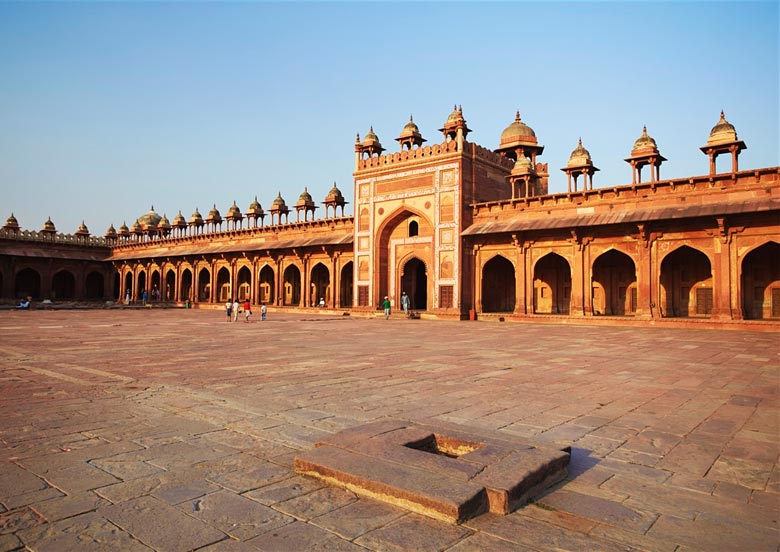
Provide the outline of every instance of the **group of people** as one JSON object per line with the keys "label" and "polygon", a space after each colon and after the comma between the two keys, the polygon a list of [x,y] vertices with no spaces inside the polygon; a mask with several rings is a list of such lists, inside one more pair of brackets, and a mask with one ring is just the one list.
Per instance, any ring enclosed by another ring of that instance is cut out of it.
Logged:
{"label": "group of people", "polygon": [[[401,306],[405,314],[406,318],[409,318],[410,301],[409,297],[404,290],[401,297]],[[384,296],[383,307],[386,321],[389,318],[391,310],[391,304],[389,300],[388,296]]]}
{"label": "group of people", "polygon": [[[238,320],[238,315],[242,309],[245,317],[245,322],[249,324],[252,313],[250,300],[246,299],[241,306],[238,300],[231,299],[225,303],[227,322],[234,322]],[[261,320],[266,320],[267,314],[267,308],[264,302],[262,303],[260,308]]]}

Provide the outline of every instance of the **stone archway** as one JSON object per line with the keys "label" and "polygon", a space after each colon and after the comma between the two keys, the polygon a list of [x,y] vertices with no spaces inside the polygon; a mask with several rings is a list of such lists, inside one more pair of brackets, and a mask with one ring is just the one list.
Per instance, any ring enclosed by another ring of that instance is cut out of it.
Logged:
{"label": "stone archway", "polygon": [[211,298],[211,275],[208,269],[204,267],[198,273],[198,302],[208,302]]}
{"label": "stone archway", "polygon": [[97,300],[104,298],[104,279],[103,275],[96,271],[92,271],[87,275],[85,283],[85,293],[86,299]]}
{"label": "stone archway", "polygon": [[497,255],[483,265],[482,274],[481,307],[483,312],[498,312],[509,313],[514,312],[516,301],[516,281],[514,265],[507,259],[501,255]]}
{"label": "stone archway", "polygon": [[133,275],[130,271],[125,274],[125,295],[123,299],[127,305],[133,300],[134,296],[133,291]]}
{"label": "stone archway", "polygon": [[217,295],[216,298],[218,302],[227,302],[228,300],[232,300],[236,298],[233,294],[231,283],[230,272],[228,268],[223,266],[217,271],[216,282],[216,291]]}
{"label": "stone archway", "polygon": [[633,260],[625,253],[612,249],[601,254],[594,262],[592,272],[592,287],[593,315],[620,315],[635,314],[637,305],[637,288],[636,269]]}
{"label": "stone archway", "polygon": [[290,265],[284,270],[283,289],[283,306],[300,306],[301,300],[301,273],[299,268],[295,265]]}
{"label": "stone archway", "polygon": [[260,270],[259,281],[259,302],[262,304],[273,304],[275,300],[275,277],[274,272],[271,266],[266,265]]}
{"label": "stone archway", "polygon": [[179,299],[183,301],[192,301],[193,297],[192,298],[193,275],[191,270],[188,268],[183,270],[181,278],[181,287],[180,292]]}
{"label": "stone archway", "polygon": [[142,270],[138,274],[137,278],[138,284],[137,288],[136,299],[138,300],[142,299],[144,293],[147,289],[146,280],[146,272]]}
{"label": "stone archway", "polygon": [[162,292],[161,299],[169,302],[174,301],[176,297],[175,292],[176,280],[176,276],[175,271],[171,269],[166,272],[165,280],[165,284]]}
{"label": "stone archway", "polygon": [[682,246],[665,256],[661,264],[661,276],[660,281],[662,298],[661,303],[664,307],[663,316],[672,317],[709,316],[712,312],[713,306],[713,283],[711,265],[710,261],[704,253],[689,246]]}
{"label": "stone archway", "polygon": [[251,303],[252,298],[251,293],[251,272],[249,268],[244,266],[238,271],[237,278],[237,299],[242,302],[249,299]]}
{"label": "stone archway", "polygon": [[743,316],[747,319],[780,319],[780,244],[773,242],[768,242],[755,249],[746,255],[743,260],[741,273]]}
{"label": "stone archway", "polygon": [[326,266],[322,263],[318,263],[311,269],[310,283],[311,287],[310,294],[310,306],[318,306],[320,299],[324,299],[325,305],[330,305],[331,298],[330,273]]}
{"label": "stone archway", "polygon": [[34,299],[41,299],[41,277],[38,271],[31,268],[25,268],[16,274],[14,285],[14,298],[20,298],[30,296]]}
{"label": "stone archway", "polygon": [[[389,216],[376,231],[376,254],[374,258],[374,272],[378,286],[374,289],[376,305],[381,305],[384,296],[399,298],[404,290],[403,276],[407,271],[404,266],[405,261],[415,258],[422,263],[423,267],[417,274],[420,281],[415,284],[419,296],[417,300],[418,306],[412,308],[423,310],[428,308],[428,296],[432,289],[418,287],[424,277],[427,285],[427,268],[432,266],[433,259],[432,255],[434,232],[432,223],[422,214],[404,206]],[[415,230],[414,235],[410,235],[410,222],[416,223],[412,226]],[[415,299],[410,293],[410,289],[406,289],[413,303]],[[406,286],[411,285],[408,273]]]}
{"label": "stone archway", "polygon": [[354,274],[353,276],[354,265],[352,261],[345,264],[341,270],[340,287],[340,308],[348,308],[352,307],[353,301],[353,284]]}
{"label": "stone archway", "polygon": [[541,314],[569,314],[570,310],[571,284],[572,285],[570,264],[563,257],[555,253],[548,253],[537,262],[534,268],[534,313]]}
{"label": "stone archway", "polygon": [[424,262],[413,256],[403,264],[401,278],[401,291],[406,291],[410,299],[410,306],[412,310],[427,310],[428,306],[428,287],[427,270]]}
{"label": "stone archway", "polygon": [[65,270],[60,270],[52,277],[52,298],[57,300],[68,299],[76,299],[76,288],[75,277],[72,272]]}

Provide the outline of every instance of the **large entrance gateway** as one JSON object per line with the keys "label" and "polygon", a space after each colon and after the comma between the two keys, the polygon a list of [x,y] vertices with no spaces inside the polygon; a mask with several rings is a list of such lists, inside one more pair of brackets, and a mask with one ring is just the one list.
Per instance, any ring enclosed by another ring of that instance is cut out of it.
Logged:
{"label": "large entrance gateway", "polygon": [[427,310],[427,276],[425,263],[414,257],[405,263],[402,270],[401,283],[401,291],[406,291],[411,300],[411,309],[416,310]]}

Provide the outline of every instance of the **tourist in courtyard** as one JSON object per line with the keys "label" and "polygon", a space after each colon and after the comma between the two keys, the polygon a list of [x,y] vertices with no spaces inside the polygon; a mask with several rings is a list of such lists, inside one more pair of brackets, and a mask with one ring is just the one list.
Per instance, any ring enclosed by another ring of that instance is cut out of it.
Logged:
{"label": "tourist in courtyard", "polygon": [[16,309],[23,310],[29,310],[31,307],[31,296],[27,296],[27,297],[22,299],[18,304],[16,308]]}
{"label": "tourist in courtyard", "polygon": [[402,292],[401,301],[401,305],[406,317],[408,318],[409,316],[410,299],[408,295],[407,295],[405,291]]}
{"label": "tourist in courtyard", "polygon": [[233,322],[237,321],[240,305],[238,301],[238,299],[235,299],[232,305],[233,321]]}
{"label": "tourist in courtyard", "polygon": [[233,302],[232,298],[226,302],[225,306],[226,310],[227,320],[225,321],[230,322],[231,320],[232,312]]}
{"label": "tourist in courtyard", "polygon": [[250,317],[252,313],[251,310],[251,305],[249,299],[244,300],[243,308],[245,316],[245,318],[246,323],[250,323]]}
{"label": "tourist in courtyard", "polygon": [[318,305],[321,308],[325,308],[326,304],[325,303],[324,298],[320,298]]}
{"label": "tourist in courtyard", "polygon": [[144,290],[142,294],[142,305],[145,306],[146,306],[147,301],[148,297],[146,290]]}
{"label": "tourist in courtyard", "polygon": [[129,289],[126,291],[125,300],[125,305],[130,305],[131,293]]}
{"label": "tourist in courtyard", "polygon": [[389,319],[391,307],[391,304],[387,296],[384,297],[383,307],[385,315],[385,320]]}
{"label": "tourist in courtyard", "polygon": [[265,303],[262,303],[261,306],[261,321],[262,321],[266,320],[267,312],[267,308]]}

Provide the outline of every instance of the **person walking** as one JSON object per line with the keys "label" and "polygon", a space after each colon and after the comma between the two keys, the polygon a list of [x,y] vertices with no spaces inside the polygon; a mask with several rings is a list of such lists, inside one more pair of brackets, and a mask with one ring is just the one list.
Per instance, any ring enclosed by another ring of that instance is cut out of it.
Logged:
{"label": "person walking", "polygon": [[227,320],[225,321],[229,322],[231,321],[232,311],[233,302],[232,298],[226,302],[225,306],[226,310]]}
{"label": "person walking", "polygon": [[261,321],[265,321],[266,320],[267,312],[267,308],[265,303],[262,303],[260,313],[261,311]]}
{"label": "person walking", "polygon": [[248,323],[250,322],[250,317],[252,313],[251,310],[251,305],[249,299],[246,299],[243,306],[245,317],[245,322]]}
{"label": "person walking", "polygon": [[409,319],[409,315],[410,299],[408,295],[407,295],[405,291],[402,292],[401,301],[401,305],[407,319],[408,317]]}
{"label": "person walking", "polygon": [[237,298],[233,302],[232,306],[233,316],[233,322],[236,322],[238,316],[240,305]]}
{"label": "person walking", "polygon": [[388,298],[389,297],[385,295],[384,300],[382,305],[384,310],[386,320],[389,319],[391,307],[391,304]]}

